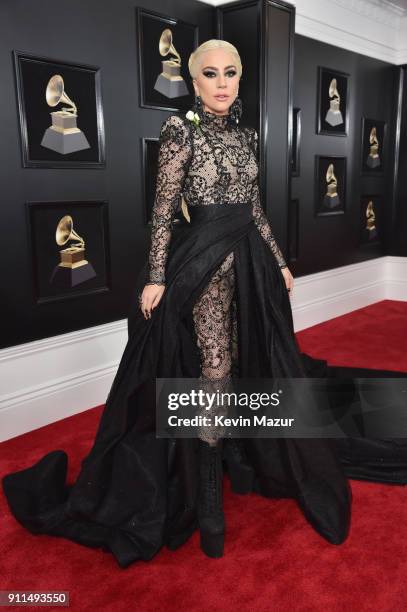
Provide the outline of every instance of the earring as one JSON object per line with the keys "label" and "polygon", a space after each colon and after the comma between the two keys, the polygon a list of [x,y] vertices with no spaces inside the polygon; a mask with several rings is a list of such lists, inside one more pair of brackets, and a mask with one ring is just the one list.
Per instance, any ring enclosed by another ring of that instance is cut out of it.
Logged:
{"label": "earring", "polygon": [[231,106],[230,106],[228,119],[229,123],[230,123],[236,127],[238,126],[240,119],[242,115],[242,102],[239,96],[237,96]]}
{"label": "earring", "polygon": [[195,95],[195,101],[193,109],[199,116],[202,116],[203,108],[202,99],[200,95]]}

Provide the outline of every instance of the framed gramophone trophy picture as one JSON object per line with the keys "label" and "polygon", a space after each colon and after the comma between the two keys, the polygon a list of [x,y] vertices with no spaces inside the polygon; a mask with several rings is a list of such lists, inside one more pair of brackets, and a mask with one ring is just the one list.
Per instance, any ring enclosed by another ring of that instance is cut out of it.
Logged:
{"label": "framed gramophone trophy picture", "polygon": [[27,214],[28,235],[30,247],[29,256],[31,260],[34,299],[37,304],[76,297],[88,294],[109,291],[111,286],[110,273],[110,255],[108,229],[108,203],[104,201],[70,201],[36,202],[26,202]]}
{"label": "framed gramophone trophy picture", "polygon": [[315,155],[315,215],[320,216],[344,214],[346,202],[346,158],[339,156],[323,156]]}
{"label": "framed gramophone trophy picture", "polygon": [[[152,214],[156,192],[156,183],[158,167],[160,143],[159,138],[141,138],[142,156],[142,174],[144,178],[143,185],[143,193],[144,211],[143,209],[144,224],[151,228]],[[174,215],[172,222],[173,226],[177,225],[182,217],[182,199],[179,197],[178,207]]]}
{"label": "framed gramophone trophy picture", "polygon": [[362,148],[361,170],[362,174],[372,175],[383,174],[385,165],[385,150],[386,128],[386,122],[374,119],[362,118]]}
{"label": "framed gramophone trophy picture", "polygon": [[300,156],[301,134],[301,108],[293,108],[292,121],[292,135],[291,158],[291,174],[294,178],[300,176]]}
{"label": "framed gramophone trophy picture", "polygon": [[289,215],[289,225],[288,248],[288,259],[290,263],[296,261],[299,257],[299,221],[300,203],[299,198],[295,198],[290,200]]}
{"label": "framed gramophone trophy picture", "polygon": [[318,69],[318,88],[317,97],[318,101],[317,110],[317,123],[316,128],[317,134],[340,136],[347,136],[348,132],[349,120],[348,102],[349,96],[349,74],[319,66]]}
{"label": "framed gramophone trophy picture", "polygon": [[105,137],[100,85],[100,69],[94,66],[70,64],[57,60],[39,57],[18,51],[13,52],[16,79],[22,150],[23,167],[48,168],[99,168],[105,166]]}
{"label": "framed gramophone trophy picture", "polygon": [[158,138],[141,138],[142,156],[143,191],[143,196],[144,208],[143,213],[145,226],[151,226],[151,220],[152,212],[156,190],[156,182],[158,165],[159,147],[160,146]]}
{"label": "framed gramophone trophy picture", "polygon": [[360,201],[360,246],[377,245],[381,243],[381,239],[382,229],[381,225],[382,221],[382,198],[378,195],[362,195]]}
{"label": "framed gramophone trophy picture", "polygon": [[139,75],[140,107],[166,110],[183,111],[189,110],[194,98],[194,93],[188,68],[188,60],[190,55],[198,45],[198,26],[167,16],[140,8],[136,8],[136,14],[138,45]]}

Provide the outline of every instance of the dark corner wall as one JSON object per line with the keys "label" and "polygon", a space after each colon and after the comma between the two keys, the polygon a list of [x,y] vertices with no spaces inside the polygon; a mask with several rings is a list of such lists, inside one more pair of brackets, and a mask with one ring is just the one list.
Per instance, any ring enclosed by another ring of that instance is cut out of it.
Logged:
{"label": "dark corner wall", "polygon": [[395,150],[395,168],[393,220],[395,229],[394,234],[394,240],[390,247],[390,254],[407,256],[407,148],[407,65],[398,68],[398,106],[397,125],[394,150]]}
{"label": "dark corner wall", "polygon": [[[388,254],[401,255],[407,253],[403,220],[407,217],[405,202],[406,182],[402,181],[402,169],[406,167],[406,114],[402,112],[406,104],[406,81],[402,82],[403,69],[395,65],[295,34],[295,7],[285,0],[244,0],[219,7],[220,35],[233,43],[243,51],[243,69],[242,95],[257,103],[249,106],[250,122],[258,126],[261,146],[262,202],[277,240],[294,275],[300,276],[368,260]],[[334,73],[348,75],[348,96],[344,95],[344,82],[340,83],[341,107],[347,126],[345,133],[332,135],[321,121],[322,131],[317,127],[319,66],[331,75],[322,89],[326,98],[321,104],[323,118],[329,106],[328,85]],[[341,206],[334,210],[321,207],[327,188],[325,177],[329,157],[335,164]],[[369,127],[365,131],[368,135],[376,123],[379,136],[381,166],[373,171],[363,163],[369,152],[368,137],[362,142],[362,118]],[[292,174],[290,169],[296,134],[301,136],[298,141],[298,168]],[[295,128],[293,111],[300,109],[301,130]],[[379,126],[385,124],[385,139],[381,136]],[[373,204],[375,218],[369,209],[371,200]],[[320,176],[316,173],[320,163]]]}
{"label": "dark corner wall", "polygon": [[[136,27],[136,6],[197,25],[199,29],[199,43],[214,36],[214,7],[195,0],[93,0],[64,2],[17,0],[3,0],[0,4],[0,117],[1,127],[0,150],[0,220],[2,231],[2,258],[0,289],[1,317],[0,347],[5,347],[117,320],[127,316],[134,281],[144,261],[149,242],[149,230],[144,221],[142,199],[143,187],[141,138],[158,138],[161,123],[171,112],[139,107],[139,96]],[[101,90],[106,140],[106,167],[93,169],[77,168],[22,168],[22,162],[16,88],[12,53],[14,49],[35,55],[71,63],[94,65],[101,68]],[[111,290],[38,304],[33,298],[32,256],[28,237],[26,201],[103,200],[108,202],[108,239],[110,244]]]}
{"label": "dark corner wall", "polygon": [[[299,227],[298,256],[292,267],[300,275],[358,262],[388,254],[397,254],[395,237],[398,203],[393,201],[393,186],[395,133],[397,113],[398,79],[400,68],[388,63],[295,34],[294,87],[294,107],[301,108],[300,175],[292,177],[292,199],[298,199],[298,223]],[[349,74],[349,122],[348,135],[344,137],[316,134],[318,65]],[[330,216],[314,216],[315,180],[315,156],[346,156],[346,207],[345,214]],[[385,148],[382,153],[386,161],[384,174],[376,176],[366,176],[361,173],[361,155],[362,117],[385,121],[387,125]],[[366,195],[381,196],[382,207],[380,217],[383,240],[378,244],[360,245],[360,199]]]}

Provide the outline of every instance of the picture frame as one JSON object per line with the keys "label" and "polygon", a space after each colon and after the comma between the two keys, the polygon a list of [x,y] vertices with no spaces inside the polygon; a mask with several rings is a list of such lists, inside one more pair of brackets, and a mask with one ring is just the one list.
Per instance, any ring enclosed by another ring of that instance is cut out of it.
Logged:
{"label": "picture frame", "polygon": [[294,177],[300,176],[300,157],[301,135],[301,109],[296,106],[293,110],[292,135],[291,175]]}
{"label": "picture frame", "polygon": [[13,54],[16,84],[23,167],[28,168],[105,168],[105,137],[101,90],[101,73],[99,67],[36,56],[22,51],[14,50]]}
{"label": "picture frame", "polygon": [[78,200],[76,201],[26,201],[26,210],[29,252],[31,258],[32,286],[33,300],[39,304],[81,297],[90,294],[107,292],[111,290],[111,267],[108,210],[108,200]]}
{"label": "picture frame", "polygon": [[145,108],[185,112],[191,108],[194,100],[194,92],[188,68],[189,55],[196,49],[199,43],[199,29],[197,25],[172,17],[137,7],[136,16],[138,47],[139,101],[140,107]]}
{"label": "picture frame", "polygon": [[378,120],[362,117],[361,152],[361,175],[381,175],[385,172],[386,162],[385,154],[386,148],[386,141],[387,123],[382,120]]}
{"label": "picture frame", "polygon": [[288,250],[288,258],[289,262],[295,262],[299,257],[299,198],[293,198],[290,203],[289,218],[289,227]]}
{"label": "picture frame", "polygon": [[[145,226],[151,229],[152,219],[152,212],[154,204],[156,192],[159,155],[160,143],[159,138],[143,137],[141,139],[142,158],[143,192],[143,221]],[[181,197],[172,222],[173,226],[179,223],[182,215],[181,206]]]}
{"label": "picture frame", "polygon": [[141,137],[142,155],[143,191],[143,218],[145,226],[151,227],[152,210],[153,208],[156,190],[156,183],[158,166],[159,148],[159,138],[153,138]]}
{"label": "picture frame", "polygon": [[342,156],[329,156],[315,155],[315,216],[327,216],[340,214],[344,214],[346,207],[346,157]]}
{"label": "picture frame", "polygon": [[381,244],[383,230],[382,226],[383,214],[383,196],[376,194],[371,195],[362,195],[360,198],[360,229],[359,233],[360,245],[362,247]]}
{"label": "picture frame", "polygon": [[349,86],[350,74],[318,65],[317,106],[317,111],[316,132],[321,135],[342,136],[347,136],[349,127]]}

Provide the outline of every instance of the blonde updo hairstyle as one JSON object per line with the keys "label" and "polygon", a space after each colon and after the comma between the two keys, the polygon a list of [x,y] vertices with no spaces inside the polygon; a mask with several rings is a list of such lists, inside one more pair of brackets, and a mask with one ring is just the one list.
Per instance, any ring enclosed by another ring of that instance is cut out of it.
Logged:
{"label": "blonde updo hairstyle", "polygon": [[189,58],[188,65],[189,72],[192,79],[197,77],[204,53],[207,51],[219,48],[225,49],[231,53],[235,61],[239,77],[240,78],[242,74],[242,63],[238,52],[235,46],[225,40],[219,39],[210,39],[198,46],[191,54]]}

